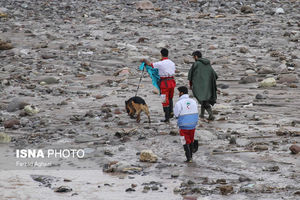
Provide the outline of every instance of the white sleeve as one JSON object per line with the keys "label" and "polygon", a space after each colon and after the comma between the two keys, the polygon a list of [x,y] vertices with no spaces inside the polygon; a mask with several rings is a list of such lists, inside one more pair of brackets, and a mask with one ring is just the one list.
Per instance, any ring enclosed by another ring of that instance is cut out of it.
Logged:
{"label": "white sleeve", "polygon": [[179,116],[182,110],[181,104],[178,102],[175,104],[174,110],[174,114],[176,118]]}
{"label": "white sleeve", "polygon": [[153,62],[155,63],[151,63],[153,64],[153,68],[159,68],[160,66],[160,62]]}

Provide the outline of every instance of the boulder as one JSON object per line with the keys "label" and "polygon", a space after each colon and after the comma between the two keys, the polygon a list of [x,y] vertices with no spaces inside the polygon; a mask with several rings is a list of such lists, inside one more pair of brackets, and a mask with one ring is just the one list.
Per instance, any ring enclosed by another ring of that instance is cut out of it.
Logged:
{"label": "boulder", "polygon": [[39,111],[39,109],[33,106],[29,105],[28,105],[24,107],[24,110],[26,114],[31,116],[32,115],[37,114]]}
{"label": "boulder", "polygon": [[156,155],[151,151],[153,150],[143,150],[140,155],[140,161],[143,162],[149,162],[153,163],[157,162],[158,158],[157,155]]}
{"label": "boulder", "polygon": [[276,86],[276,80],[273,78],[269,78],[265,79],[259,83],[259,87],[272,87]]}
{"label": "boulder", "polygon": [[296,74],[282,74],[277,78],[279,78],[278,83],[297,83],[299,82],[298,75]]}
{"label": "boulder", "polygon": [[245,76],[247,77],[242,77],[240,81],[239,80],[239,84],[243,84],[254,83],[256,82],[256,77],[254,76]]}
{"label": "boulder", "polygon": [[21,99],[17,98],[16,98],[12,100],[7,107],[7,111],[10,112],[14,112],[18,110],[25,109],[23,108],[27,105],[29,105],[29,104]]}

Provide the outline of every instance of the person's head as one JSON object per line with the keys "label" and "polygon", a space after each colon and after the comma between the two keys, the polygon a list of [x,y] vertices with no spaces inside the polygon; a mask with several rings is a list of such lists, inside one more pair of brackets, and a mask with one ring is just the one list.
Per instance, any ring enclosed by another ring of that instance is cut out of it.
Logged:
{"label": "person's head", "polygon": [[180,86],[179,88],[178,86],[179,96],[185,95],[183,94],[188,94],[188,88],[184,86]]}
{"label": "person's head", "polygon": [[201,52],[197,50],[198,51],[194,51],[192,54],[192,55],[194,58],[196,60],[200,58],[202,58],[202,56]]}
{"label": "person's head", "polygon": [[162,57],[168,57],[168,53],[169,53],[167,49],[166,48],[162,48],[160,52]]}

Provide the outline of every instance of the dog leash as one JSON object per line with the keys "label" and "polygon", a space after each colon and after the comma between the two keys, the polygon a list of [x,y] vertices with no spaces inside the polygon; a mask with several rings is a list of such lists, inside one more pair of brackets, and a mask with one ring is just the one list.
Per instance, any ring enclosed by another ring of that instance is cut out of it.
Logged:
{"label": "dog leash", "polygon": [[137,96],[138,91],[140,86],[141,81],[143,77],[144,71],[146,67],[145,63],[144,65],[141,76],[139,82],[136,92],[135,96]]}

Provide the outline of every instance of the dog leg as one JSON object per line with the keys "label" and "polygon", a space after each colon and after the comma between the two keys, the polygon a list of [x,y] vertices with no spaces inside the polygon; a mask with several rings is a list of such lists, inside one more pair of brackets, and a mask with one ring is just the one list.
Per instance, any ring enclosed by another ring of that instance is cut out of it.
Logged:
{"label": "dog leg", "polygon": [[148,122],[151,123],[150,115],[149,110],[147,105],[146,104],[143,108],[144,111],[148,117]]}

